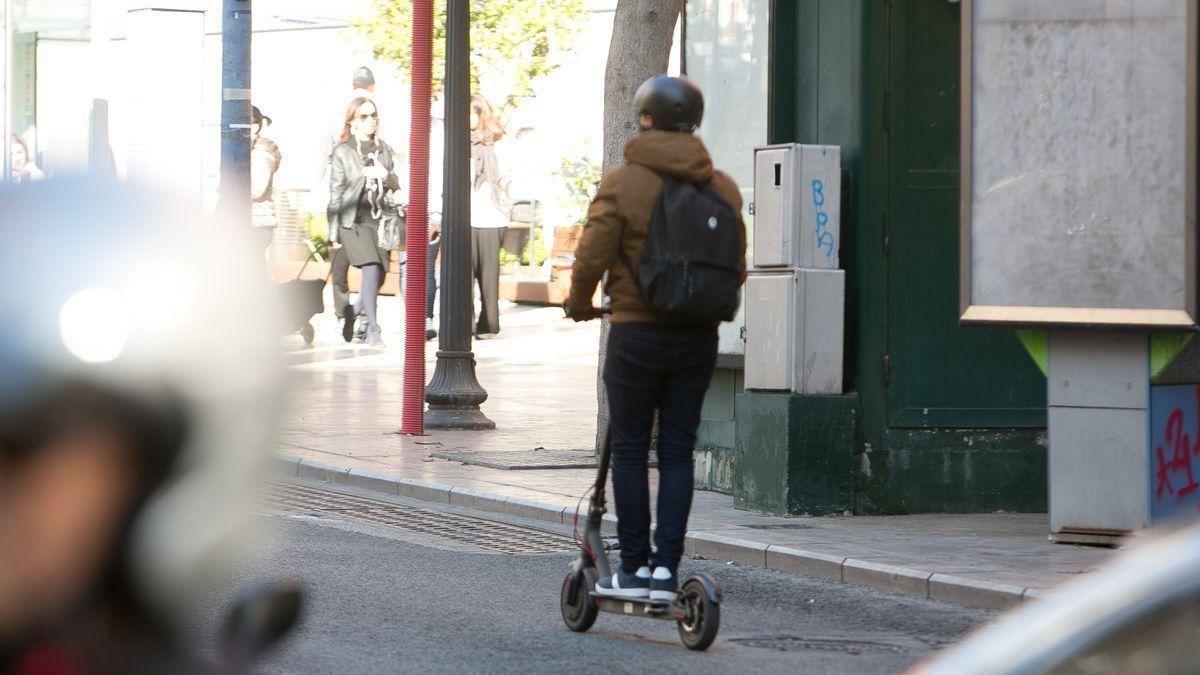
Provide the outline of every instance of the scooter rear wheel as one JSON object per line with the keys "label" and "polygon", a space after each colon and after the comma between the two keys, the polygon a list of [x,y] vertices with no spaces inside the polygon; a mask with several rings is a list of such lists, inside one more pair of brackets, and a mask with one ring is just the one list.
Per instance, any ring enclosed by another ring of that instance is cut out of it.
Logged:
{"label": "scooter rear wheel", "polygon": [[595,571],[590,567],[586,567],[581,571],[577,572],[573,570],[566,575],[563,582],[560,597],[560,607],[563,619],[569,629],[576,632],[585,632],[594,624],[599,610],[589,594],[595,583]]}
{"label": "scooter rear wheel", "polygon": [[720,618],[720,607],[718,603],[713,602],[703,584],[694,577],[684,583],[680,593],[680,600],[687,610],[688,616],[677,621],[679,636],[688,649],[701,651],[706,649],[713,643],[719,630]]}

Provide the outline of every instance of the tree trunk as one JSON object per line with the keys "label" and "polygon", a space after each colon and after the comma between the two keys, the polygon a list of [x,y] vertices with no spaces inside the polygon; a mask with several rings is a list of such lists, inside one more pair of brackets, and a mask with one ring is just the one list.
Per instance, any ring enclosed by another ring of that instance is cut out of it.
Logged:
{"label": "tree trunk", "polygon": [[[623,148],[638,132],[637,117],[633,109],[633,97],[637,87],[649,78],[667,72],[675,28],[685,0],[619,0],[616,10],[605,75],[604,120],[604,155],[602,169],[605,173],[623,161]],[[601,327],[597,384],[598,408],[596,446],[597,453],[603,445],[608,428],[608,403],[602,376],[606,357],[609,322],[604,317]]]}

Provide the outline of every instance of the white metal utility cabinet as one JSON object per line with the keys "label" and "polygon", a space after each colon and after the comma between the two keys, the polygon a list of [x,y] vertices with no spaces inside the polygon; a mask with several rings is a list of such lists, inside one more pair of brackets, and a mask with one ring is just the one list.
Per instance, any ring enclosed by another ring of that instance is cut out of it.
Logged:
{"label": "white metal utility cabinet", "polygon": [[745,384],[747,390],[791,392],[797,394],[841,394],[842,386],[845,274],[839,269],[841,172],[839,147],[787,144],[756,149],[753,263],[746,285],[746,329]]}
{"label": "white metal utility cabinet", "polygon": [[840,148],[836,146],[819,146],[788,144],[763,147],[756,150],[754,197],[754,235],[753,264],[756,269],[779,268],[838,269],[840,240]]}
{"label": "white metal utility cabinet", "polygon": [[748,389],[790,391],[800,394],[840,394],[842,385],[843,333],[840,328],[843,322],[844,274],[841,270],[820,270],[796,269],[751,275],[747,284],[747,353],[745,375]]}

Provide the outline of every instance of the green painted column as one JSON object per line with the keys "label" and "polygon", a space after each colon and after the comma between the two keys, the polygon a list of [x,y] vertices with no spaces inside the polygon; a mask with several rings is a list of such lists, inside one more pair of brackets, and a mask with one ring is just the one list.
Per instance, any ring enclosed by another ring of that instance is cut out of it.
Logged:
{"label": "green painted column", "polygon": [[803,396],[784,393],[746,393],[738,396],[736,402],[737,418],[734,491],[737,507],[778,514],[817,515],[849,512],[853,509],[853,486],[858,406],[855,395]]}

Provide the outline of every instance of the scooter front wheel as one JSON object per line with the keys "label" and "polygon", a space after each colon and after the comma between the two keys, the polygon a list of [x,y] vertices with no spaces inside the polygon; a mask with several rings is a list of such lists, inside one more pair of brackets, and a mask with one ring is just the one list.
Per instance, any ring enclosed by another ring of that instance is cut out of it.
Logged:
{"label": "scooter front wheel", "polygon": [[564,579],[560,597],[560,607],[563,619],[569,629],[576,632],[583,632],[588,630],[594,623],[598,615],[598,609],[596,604],[590,596],[590,590],[594,587],[596,574],[592,567],[584,567],[581,571],[571,570]]}
{"label": "scooter front wheel", "polygon": [[708,590],[698,578],[690,578],[684,583],[680,593],[679,602],[684,606],[685,616],[677,620],[678,632],[683,643],[688,649],[701,651],[706,649],[713,643],[719,630],[720,618],[720,605],[711,598]]}

